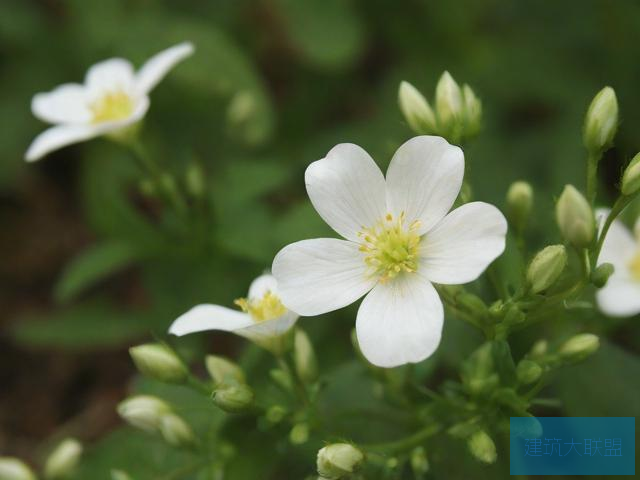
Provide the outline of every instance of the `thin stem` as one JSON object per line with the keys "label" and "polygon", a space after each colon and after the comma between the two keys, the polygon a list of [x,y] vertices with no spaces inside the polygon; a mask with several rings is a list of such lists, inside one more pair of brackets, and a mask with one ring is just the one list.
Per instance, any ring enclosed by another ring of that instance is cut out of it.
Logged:
{"label": "thin stem", "polygon": [[588,157],[587,162],[587,198],[590,204],[593,205],[595,201],[597,193],[597,173],[598,165],[602,152],[595,153],[591,152]]}
{"label": "thin stem", "polygon": [[411,435],[402,439],[390,442],[377,444],[366,445],[362,445],[362,448],[366,451],[381,452],[389,454],[400,453],[413,448],[423,443],[427,439],[440,431],[442,427],[438,424],[431,424]]}
{"label": "thin stem", "polygon": [[627,196],[620,196],[616,201],[607,218],[599,235],[597,244],[593,254],[594,264],[597,264],[602,248],[604,241],[609,230],[614,221],[624,209],[627,206],[637,197],[637,194]]}
{"label": "thin stem", "polygon": [[203,381],[194,376],[190,374],[187,378],[186,385],[198,392],[210,397],[213,392],[213,389]]}

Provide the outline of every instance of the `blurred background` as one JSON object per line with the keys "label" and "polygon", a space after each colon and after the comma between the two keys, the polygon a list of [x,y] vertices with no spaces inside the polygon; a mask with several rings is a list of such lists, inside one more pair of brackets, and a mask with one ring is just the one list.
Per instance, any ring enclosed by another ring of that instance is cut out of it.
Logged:
{"label": "blurred background", "polygon": [[[636,1],[583,0],[579,2],[500,1],[268,0],[169,1],[135,0],[1,0],[0,15],[0,454],[19,456],[37,465],[50,440],[70,433],[91,444],[103,438],[101,451],[89,454],[82,478],[106,478],[109,466],[121,467],[150,479],[162,464],[161,447],[132,432],[123,435],[114,407],[129,391],[158,388],[137,380],[126,350],[130,345],[164,333],[174,317],[200,302],[232,305],[233,299],[245,295],[250,280],[269,267],[274,254],[285,244],[304,238],[332,236],[305,196],[303,169],[340,141],[360,144],[385,168],[397,146],[412,136],[397,107],[397,87],[407,79],[431,99],[441,71],[448,70],[458,82],[470,84],[484,104],[483,133],[464,149],[476,198],[503,206],[506,189],[514,180],[527,179],[535,186],[536,204],[531,234],[535,248],[560,240],[552,218],[553,201],[567,182],[583,187],[586,154],[581,142],[582,119],[591,99],[606,84],[617,91],[622,121],[615,146],[601,162],[601,205],[611,204],[622,168],[640,148],[640,45],[640,7]],[[193,229],[165,216],[139,183],[140,173],[126,149],[102,139],[62,149],[31,166],[22,159],[31,140],[46,127],[30,114],[30,97],[64,82],[80,82],[89,65],[115,55],[129,58],[137,67],[152,54],[185,39],[196,44],[196,54],[178,66],[154,92],[142,135],[159,162],[183,182],[194,169],[206,178],[204,192],[193,202],[207,221]],[[586,330],[607,336],[599,353],[587,365],[569,369],[552,385],[550,394],[563,400],[563,414],[578,416],[640,416],[640,329],[637,319],[615,321],[592,314],[576,315],[570,324],[555,318],[515,339],[514,353],[522,355],[540,335],[552,338],[569,330]],[[359,373],[348,338],[356,313],[353,307],[323,318],[302,320],[314,341],[321,365],[339,378],[330,393],[336,402],[373,402],[358,385]],[[301,478],[313,470],[313,453],[283,460],[267,451],[251,425],[237,425],[234,430],[256,461],[239,463],[230,478]],[[437,356],[420,367],[432,387],[455,374],[461,360],[482,340],[455,319],[446,323],[443,345]],[[259,372],[263,353],[228,334],[210,334],[180,341],[188,352],[214,352],[238,358],[248,370]],[[440,455],[434,452],[433,471],[466,478],[464,455]],[[488,471],[496,477],[509,471],[506,456]],[[638,211],[637,204],[627,213],[629,221]],[[345,425],[345,436],[358,425]]]}

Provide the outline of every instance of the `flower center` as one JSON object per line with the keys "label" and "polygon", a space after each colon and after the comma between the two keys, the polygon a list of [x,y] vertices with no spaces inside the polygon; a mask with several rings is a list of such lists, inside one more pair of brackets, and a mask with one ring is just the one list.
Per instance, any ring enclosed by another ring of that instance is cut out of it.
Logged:
{"label": "flower center", "polygon": [[635,280],[640,281],[640,252],[638,252],[631,261],[629,265],[630,270],[632,276]]}
{"label": "flower center", "polygon": [[114,91],[108,92],[89,106],[89,108],[93,114],[93,123],[100,123],[108,121],[115,121],[127,118],[134,112],[134,103],[130,96],[121,91]]}
{"label": "flower center", "polygon": [[285,314],[287,310],[280,300],[278,296],[269,291],[267,291],[262,298],[256,299],[239,298],[234,301],[244,312],[249,313],[254,321],[259,322],[270,320],[276,318]]}
{"label": "flower center", "polygon": [[364,229],[358,234],[362,239],[360,250],[365,253],[365,263],[373,269],[373,274],[379,276],[382,283],[394,278],[403,272],[411,273],[416,271],[418,267],[418,251],[421,237],[416,232],[420,225],[419,221],[412,222],[407,229],[404,225],[406,219],[403,211],[395,220],[391,214],[387,214],[385,218],[372,227]]}

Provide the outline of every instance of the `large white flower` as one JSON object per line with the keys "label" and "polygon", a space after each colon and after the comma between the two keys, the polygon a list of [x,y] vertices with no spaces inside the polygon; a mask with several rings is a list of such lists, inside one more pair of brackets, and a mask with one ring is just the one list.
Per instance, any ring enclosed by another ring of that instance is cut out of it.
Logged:
{"label": "large white flower", "polygon": [[274,258],[273,269],[283,302],[301,315],[311,316],[342,308],[367,294],[359,308],[356,323],[357,337],[363,354],[375,365],[389,367],[423,360],[432,354],[440,342],[443,320],[443,305],[432,283],[461,284],[475,280],[493,260],[503,252],[507,227],[505,218],[494,206],[480,202],[468,203],[448,214],[461,188],[464,171],[463,152],[440,137],[420,136],[408,141],[399,148],[392,159],[385,178],[371,157],[359,145],[339,144],[322,159],[311,164],[305,174],[306,187],[314,207],[325,221],[346,240],[332,239],[303,240],[287,246]]}
{"label": "large white flower", "polygon": [[214,330],[228,331],[244,337],[269,350],[276,354],[281,354],[286,346],[287,334],[298,318],[297,314],[287,309],[280,300],[276,279],[271,274],[264,274],[253,281],[250,286],[247,298],[242,298],[235,301],[242,311],[238,311],[218,305],[204,304],[196,306],[175,320],[169,329],[169,333],[179,336],[201,331]]}
{"label": "large white flower", "polygon": [[33,98],[31,107],[34,115],[44,121],[55,125],[37,136],[30,146],[25,156],[27,161],[36,161],[51,152],[65,146],[107,134],[118,132],[140,121],[149,109],[149,93],[175,65],[193,53],[194,48],[191,43],[185,42],[169,48],[153,56],[136,73],[128,60],[117,58],[106,60],[92,66],[86,74],[84,84],[68,83],[60,86],[49,92],[36,94]]}
{"label": "large white flower", "polygon": [[[603,243],[602,249],[597,264],[608,263],[613,264],[615,270],[609,279],[605,287],[598,291],[596,295],[597,302],[601,310],[607,315],[620,317],[627,316],[632,316],[640,313],[640,217],[635,224],[635,237],[621,221],[615,220],[612,224]],[[605,218],[608,212],[598,212],[598,217]]]}

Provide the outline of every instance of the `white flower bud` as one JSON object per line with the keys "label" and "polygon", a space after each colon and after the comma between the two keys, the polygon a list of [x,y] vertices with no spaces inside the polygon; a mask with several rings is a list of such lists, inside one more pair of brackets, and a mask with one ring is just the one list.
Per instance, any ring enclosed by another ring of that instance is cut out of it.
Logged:
{"label": "white flower bud", "polygon": [[590,245],[593,240],[595,233],[595,221],[593,212],[589,204],[583,195],[571,185],[567,185],[561,195],[556,205],[556,215],[559,228],[564,238],[578,248],[585,248]]}
{"label": "white flower bud", "polygon": [[615,92],[612,88],[607,86],[600,91],[593,99],[586,114],[583,137],[585,146],[592,152],[600,152],[611,144],[615,135],[618,124],[618,105]]}
{"label": "white flower bud", "polygon": [[127,422],[133,426],[148,432],[156,432],[160,428],[161,418],[165,415],[171,412],[170,406],[165,402],[157,397],[144,395],[139,395],[127,399],[120,403],[117,408],[118,414]]}
{"label": "white flower bud", "polygon": [[551,287],[558,279],[567,265],[568,257],[565,247],[562,245],[553,245],[545,248],[534,257],[529,266],[527,272],[526,277],[532,293],[537,294]]}
{"label": "white flower bud", "polygon": [[529,218],[533,204],[533,190],[530,184],[524,181],[516,181],[509,187],[506,198],[506,215],[508,219],[517,229],[522,230],[525,226]]}
{"label": "white flower bud", "polygon": [[447,130],[451,130],[452,124],[461,120],[463,113],[464,106],[461,89],[447,70],[445,71],[438,82],[436,89],[436,95],[435,100],[439,126]]}
{"label": "white flower bud", "polygon": [[190,426],[180,417],[173,413],[167,413],[161,417],[159,426],[160,432],[167,443],[176,447],[181,447],[194,445],[196,438]]}
{"label": "white flower bud", "polygon": [[468,446],[470,451],[474,457],[484,463],[490,464],[495,462],[497,458],[497,454],[495,444],[489,435],[485,431],[481,430],[473,434],[468,440]]}
{"label": "white flower bud", "polygon": [[482,106],[481,102],[477,97],[469,85],[465,84],[462,89],[462,91],[465,109],[465,127],[464,136],[468,138],[475,136],[480,131],[482,114]]}
{"label": "white flower bud", "polygon": [[207,371],[216,384],[229,383],[235,382],[240,383],[246,383],[246,379],[243,371],[240,366],[225,357],[213,355],[207,355],[205,358],[205,363]]}
{"label": "white flower bud", "polygon": [[576,335],[571,338],[560,347],[559,353],[564,359],[574,361],[581,361],[597,351],[599,347],[599,338],[595,335],[586,333]]}
{"label": "white flower bud", "polygon": [[25,463],[18,459],[13,457],[0,457],[0,480],[36,480],[36,476],[33,472]]}
{"label": "white flower bud", "polygon": [[129,352],[136,366],[141,373],[152,378],[163,382],[172,383],[182,383],[187,379],[188,373],[187,367],[184,364],[172,350],[166,346],[161,344],[146,344],[130,348]]}
{"label": "white flower bud", "polygon": [[319,474],[323,477],[330,480],[338,480],[357,471],[364,459],[364,455],[359,449],[352,445],[347,443],[338,443],[328,445],[319,450],[317,457],[317,469]]}
{"label": "white flower bud", "polygon": [[223,410],[229,413],[241,413],[247,411],[253,404],[254,398],[254,394],[251,388],[244,384],[234,384],[230,385],[224,385],[213,392],[212,398],[214,403]]}
{"label": "white flower bud", "polygon": [[294,341],[294,359],[296,371],[300,379],[307,383],[313,382],[317,377],[317,364],[314,350],[310,340],[306,333],[301,328],[297,328],[295,332]]}
{"label": "white flower bud", "polygon": [[399,107],[406,121],[414,132],[420,134],[429,134],[435,132],[436,122],[434,112],[425,97],[412,85],[408,82],[402,81],[399,88],[398,95]]}
{"label": "white flower bud", "polygon": [[53,451],[46,460],[44,471],[45,478],[53,480],[66,477],[78,466],[83,449],[82,444],[73,438],[69,438],[62,441]]}
{"label": "white flower bud", "polygon": [[634,156],[634,157],[629,164],[625,170],[622,179],[621,190],[624,195],[633,195],[640,190],[640,152]]}

